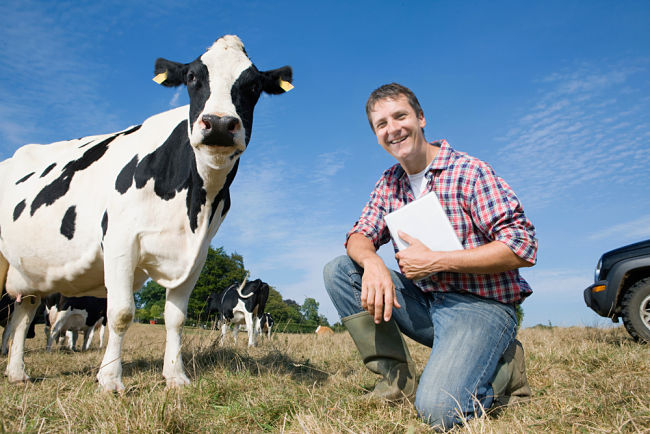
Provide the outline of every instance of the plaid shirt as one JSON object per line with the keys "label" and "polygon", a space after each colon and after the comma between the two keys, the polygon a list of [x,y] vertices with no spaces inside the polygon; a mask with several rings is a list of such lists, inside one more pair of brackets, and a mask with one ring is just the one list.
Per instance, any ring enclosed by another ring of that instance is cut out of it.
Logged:
{"label": "plaid shirt", "polygon": [[[465,249],[471,249],[496,240],[504,243],[518,256],[532,263],[536,262],[537,243],[534,227],[524,214],[522,207],[510,186],[504,180],[497,176],[487,163],[452,149],[446,140],[431,143],[441,147],[426,174],[427,185],[425,192],[435,191],[454,229]],[[347,238],[354,233],[361,233],[373,242],[376,249],[390,240],[390,234],[384,220],[385,215],[415,200],[408,177],[400,165],[396,164],[385,172],[377,183],[359,219],[348,233]],[[477,274],[441,272],[415,283],[425,292],[468,292],[478,296],[492,299],[505,303],[518,303],[533,292],[527,283],[516,270],[494,274]],[[393,241],[393,246],[397,253],[397,247]]]}

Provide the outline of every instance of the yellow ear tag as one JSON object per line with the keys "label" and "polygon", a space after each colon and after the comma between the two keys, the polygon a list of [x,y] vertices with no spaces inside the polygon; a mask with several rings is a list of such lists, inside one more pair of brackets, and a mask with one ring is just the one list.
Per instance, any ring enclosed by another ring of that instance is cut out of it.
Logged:
{"label": "yellow ear tag", "polygon": [[159,74],[155,76],[152,80],[159,84],[162,84],[167,78],[167,71],[164,72]]}
{"label": "yellow ear tag", "polygon": [[286,92],[287,92],[294,88],[294,86],[290,83],[281,79],[280,78],[279,86]]}

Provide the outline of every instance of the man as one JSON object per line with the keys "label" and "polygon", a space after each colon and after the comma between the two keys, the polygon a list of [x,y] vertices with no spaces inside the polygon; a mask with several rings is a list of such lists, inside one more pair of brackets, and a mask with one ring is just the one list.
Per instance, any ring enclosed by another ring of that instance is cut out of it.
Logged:
{"label": "man", "polygon": [[[350,333],[368,369],[382,376],[371,395],[390,400],[415,397],[415,405],[420,417],[432,425],[447,429],[496,405],[502,405],[530,395],[524,369],[523,350],[516,339],[516,305],[533,292],[517,270],[535,264],[537,245],[534,229],[509,185],[495,174],[488,164],[452,149],[445,140],[429,143],[424,138],[425,117],[415,95],[406,87],[393,83],[377,88],[369,97],[365,111],[379,144],[399,162],[383,173],[359,219],[347,235],[347,255],[335,259],[325,266],[324,275],[326,289]],[[388,269],[375,250],[391,239],[383,216],[429,192],[436,193],[464,249],[446,252],[432,251],[407,233],[398,234],[409,246],[395,254],[401,273]],[[432,348],[428,362],[417,385],[415,367],[399,330],[414,340]]]}

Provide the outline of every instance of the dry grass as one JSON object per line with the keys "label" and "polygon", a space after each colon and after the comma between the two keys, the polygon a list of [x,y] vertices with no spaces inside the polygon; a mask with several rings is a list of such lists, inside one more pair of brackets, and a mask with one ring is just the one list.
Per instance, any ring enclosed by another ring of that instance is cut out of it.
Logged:
{"label": "dry grass", "polygon": [[[41,327],[36,339],[27,341],[26,370],[36,380],[24,385],[14,385],[0,379],[0,430],[12,432],[307,432],[315,433],[346,432],[427,432],[428,426],[418,421],[410,404],[389,405],[362,399],[363,386],[371,387],[375,379],[362,366],[348,333],[325,336],[276,334],[272,342],[263,341],[258,348],[247,349],[245,334],[240,334],[239,346],[218,347],[216,332],[186,328],[184,335],[184,360],[193,385],[181,390],[167,390],[161,375],[164,340],[164,326],[135,324],[129,330],[124,347],[124,383],[128,390],[120,396],[99,392],[94,378],[103,354],[97,348],[83,354],[64,351],[45,352]],[[650,432],[650,366],[649,347],[634,343],[622,329],[553,328],[522,330],[519,335],[526,351],[529,378],[534,395],[533,401],[527,405],[507,410],[497,418],[483,418],[471,421],[454,432]],[[424,366],[428,353],[425,347],[408,342],[420,370]],[[0,368],[4,370],[6,359],[0,359]]]}

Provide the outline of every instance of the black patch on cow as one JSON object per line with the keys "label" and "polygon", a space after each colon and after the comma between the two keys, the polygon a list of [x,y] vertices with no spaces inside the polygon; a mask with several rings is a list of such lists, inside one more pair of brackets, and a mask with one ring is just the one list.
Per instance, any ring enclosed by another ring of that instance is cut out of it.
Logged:
{"label": "black patch on cow", "polygon": [[37,209],[43,205],[49,206],[68,192],[70,185],[75,174],[86,169],[101,158],[108,149],[108,146],[119,134],[109,137],[98,144],[88,149],[79,159],[71,161],[64,167],[59,177],[43,188],[36,196],[31,205],[31,215],[33,216]]}
{"label": "black patch on cow", "polygon": [[13,220],[15,221],[18,219],[25,208],[26,204],[26,202],[27,201],[23,200],[21,202],[17,204],[14,210],[13,215]]}
{"label": "black patch on cow", "polygon": [[102,240],[103,240],[107,232],[108,224],[108,215],[106,209],[103,215],[101,223],[102,231]]}
{"label": "black patch on cow", "polygon": [[60,229],[61,234],[70,240],[74,237],[76,216],[76,207],[71,205],[66,212],[63,218]]}
{"label": "black patch on cow", "polygon": [[141,128],[142,125],[137,125],[135,126],[122,132],[121,134],[125,136],[133,133],[137,131]]}
{"label": "black patch on cow", "polygon": [[36,172],[32,172],[20,179],[21,180],[16,181],[15,185],[17,185],[23,182],[24,182],[30,178]]}
{"label": "black patch on cow", "polygon": [[54,169],[54,168],[57,164],[58,163],[53,163],[45,169],[41,174],[40,177],[42,178],[46,176],[50,171]]}
{"label": "black patch on cow", "polygon": [[212,203],[210,219],[210,224],[216,212],[219,203],[224,202],[224,206],[221,213],[222,217],[227,213],[231,205],[231,201],[229,191],[230,185],[232,184],[238,169],[239,159],[228,174],[224,185],[215,197]]}
{"label": "black patch on cow", "polygon": [[254,108],[258,100],[263,89],[262,84],[262,76],[255,66],[252,65],[242,72],[233,85],[231,89],[231,97],[237,113],[242,121],[242,125],[245,130],[245,143],[249,143],[251,134]]}
{"label": "black patch on cow", "polygon": [[206,102],[210,96],[209,75],[207,66],[198,59],[189,65],[186,75],[186,84],[190,101],[190,112],[189,116],[190,126],[193,126],[199,115],[204,109]]}
{"label": "black patch on cow", "polygon": [[121,171],[116,181],[116,190],[122,194],[126,193],[135,180],[136,189],[142,189],[150,179],[154,179],[154,193],[163,200],[170,200],[183,190],[187,190],[186,206],[191,229],[193,233],[198,226],[198,215],[201,208],[206,202],[206,192],[203,186],[203,181],[198,172],[194,153],[189,142],[187,131],[187,121],[181,121],[163,144],[154,151],[144,157],[138,163],[137,158],[132,159]]}
{"label": "black patch on cow", "polygon": [[137,166],[138,160],[138,156],[136,155],[120,172],[117,177],[115,184],[115,188],[120,194],[124,194],[131,187]]}

